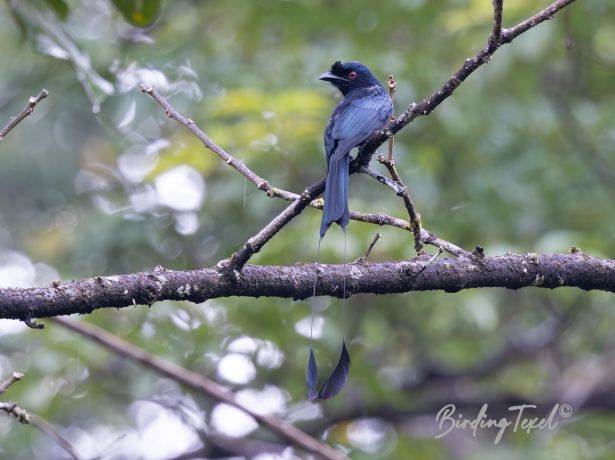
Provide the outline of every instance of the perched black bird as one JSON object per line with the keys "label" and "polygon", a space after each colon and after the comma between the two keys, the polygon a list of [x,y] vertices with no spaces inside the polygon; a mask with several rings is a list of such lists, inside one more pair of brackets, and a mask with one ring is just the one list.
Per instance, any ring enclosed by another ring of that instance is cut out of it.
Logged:
{"label": "perched black bird", "polygon": [[[322,80],[328,81],[341,91],[343,98],[331,114],[324,133],[324,140],[327,162],[327,172],[324,205],[320,229],[320,242],[333,222],[338,223],[344,232],[349,220],[348,197],[348,183],[350,156],[350,151],[365,142],[377,130],[384,128],[393,113],[392,102],[386,90],[365,65],[359,62],[337,62],[332,65],[331,70],[318,77]],[[312,348],[312,339],[310,335],[310,351],[306,373],[308,399],[329,399],[341,391],[346,382],[351,363],[349,354],[343,339],[340,356],[335,368],[320,390],[317,390],[318,372],[315,358]],[[312,322],[314,313],[312,304]]]}
{"label": "perched black bird", "polygon": [[392,102],[386,90],[365,65],[359,62],[343,62],[336,61],[330,70],[319,77],[320,80],[328,81],[341,91],[343,98],[331,114],[324,133],[324,142],[327,160],[327,177],[320,233],[321,239],[332,223],[337,222],[344,230],[349,221],[348,198],[348,182],[350,151],[363,143],[377,130],[384,128],[393,113]]}

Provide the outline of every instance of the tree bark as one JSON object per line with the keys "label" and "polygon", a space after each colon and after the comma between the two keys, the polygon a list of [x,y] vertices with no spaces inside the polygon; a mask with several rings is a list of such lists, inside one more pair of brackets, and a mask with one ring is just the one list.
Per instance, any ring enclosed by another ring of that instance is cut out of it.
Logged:
{"label": "tree bark", "polygon": [[0,318],[28,321],[34,318],[80,313],[84,314],[100,308],[121,308],[136,305],[149,305],[161,300],[187,300],[200,303],[212,298],[235,296],[304,299],[312,295],[315,273],[317,269],[316,295],[342,296],[342,287],[345,281],[347,296],[359,294],[386,294],[433,290],[456,292],[463,289],[493,287],[516,289],[533,286],[545,288],[574,287],[585,290],[599,290],[615,292],[615,260],[595,258],[579,252],[566,254],[481,256],[436,259],[423,257],[407,261],[374,263],[362,262],[342,265],[300,264],[293,266],[267,266],[245,265],[240,273],[224,266],[188,271],[173,271],[158,267],[154,271],[112,276],[97,277],[77,281],[55,282],[49,287],[0,289]]}

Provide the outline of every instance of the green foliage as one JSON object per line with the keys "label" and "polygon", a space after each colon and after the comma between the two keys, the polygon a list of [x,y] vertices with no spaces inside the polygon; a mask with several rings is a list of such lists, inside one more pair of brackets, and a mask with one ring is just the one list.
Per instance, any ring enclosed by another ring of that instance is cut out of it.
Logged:
{"label": "green foliage", "polygon": [[64,20],[66,19],[69,13],[69,8],[67,4],[64,0],[45,0],[49,5],[60,18]]}
{"label": "green foliage", "polygon": [[[176,270],[208,266],[229,255],[287,205],[269,198],[217,158],[137,89],[142,80],[154,85],[219,144],[276,187],[299,192],[325,174],[321,132],[338,95],[316,78],[337,59],[357,59],[366,62],[383,81],[392,72],[399,83],[395,112],[433,93],[466,59],[484,46],[491,26],[491,1],[418,0],[331,2],[321,0],[193,2],[67,2],[10,1],[0,19],[0,125],[22,109],[28,98],[45,86],[51,95],[0,144],[0,286],[46,284],[54,280],[148,270],[159,264]],[[349,300],[317,299],[318,315],[326,320],[315,347],[324,374],[336,362],[341,334],[345,333],[353,362],[347,391],[322,406],[322,415],[295,422],[302,429],[348,447],[354,459],[612,458],[612,411],[587,406],[554,431],[507,433],[499,445],[493,445],[494,431],[480,429],[475,439],[466,429],[436,440],[434,402],[478,401],[463,412],[475,416],[481,403],[502,394],[530,402],[586,389],[611,368],[615,319],[611,295],[576,290],[471,290],[453,294],[425,292],[391,296],[353,296]],[[568,9],[502,48],[430,116],[417,119],[396,137],[396,161],[428,230],[469,250],[479,243],[489,255],[509,252],[565,252],[574,244],[589,254],[613,258],[615,161],[613,157],[615,9],[607,2],[577,2]],[[152,421],[165,419],[151,407],[165,407],[210,429],[215,404],[51,324],[41,332],[4,320],[0,324],[0,381],[14,370],[27,374],[3,396],[48,419],[90,459],[106,451],[109,458],[173,458],[190,428],[160,435]],[[307,341],[299,326],[309,318],[310,303],[284,300],[229,298],[200,304],[166,302],[147,307],[99,311],[84,318],[154,353],[241,391],[275,388],[285,417],[302,418]],[[308,208],[254,257],[254,264],[294,264],[314,261],[320,212]],[[555,343],[477,377],[418,386],[427,366],[459,371],[478,365],[511,343],[541,341],[562,315],[571,321]],[[370,260],[401,260],[413,257],[411,234],[399,230],[352,222],[348,228],[348,259],[361,257],[377,230],[381,235]],[[0,458],[62,458],[63,453],[49,438],[0,414]],[[351,209],[406,217],[401,200],[366,176],[351,177]],[[179,203],[163,204],[162,176],[189,181],[184,168],[197,173],[203,184],[199,205],[186,210]],[[256,371],[247,383],[228,382],[220,373],[220,362],[229,355],[243,355]],[[504,27],[510,27],[544,5],[528,0],[505,3]],[[342,263],[342,234],[334,227],[323,242],[321,261]],[[271,440],[270,434],[261,429],[249,436]],[[174,441],[158,446],[147,434]],[[373,435],[371,446],[360,442]]]}
{"label": "green foliage", "polygon": [[150,25],[157,19],[160,12],[161,3],[160,0],[112,0],[112,2],[121,13],[125,20],[129,22],[132,25],[138,27],[145,27]]}

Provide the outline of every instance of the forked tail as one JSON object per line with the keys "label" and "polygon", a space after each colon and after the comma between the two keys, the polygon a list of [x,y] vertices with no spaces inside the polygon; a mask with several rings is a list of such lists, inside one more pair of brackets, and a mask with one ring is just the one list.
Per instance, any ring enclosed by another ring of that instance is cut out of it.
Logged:
{"label": "forked tail", "polygon": [[332,157],[328,165],[324,203],[320,231],[320,236],[323,237],[332,223],[336,222],[345,230],[349,220],[348,197],[348,183],[350,156],[351,155],[347,154],[338,159]]}

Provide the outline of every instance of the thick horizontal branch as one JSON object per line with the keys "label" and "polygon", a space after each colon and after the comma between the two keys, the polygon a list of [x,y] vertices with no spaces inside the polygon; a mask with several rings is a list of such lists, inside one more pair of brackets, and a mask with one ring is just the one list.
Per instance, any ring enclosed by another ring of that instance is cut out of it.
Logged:
{"label": "thick horizontal branch", "polygon": [[298,299],[310,298],[314,284],[314,269],[318,270],[317,294],[341,297],[345,280],[346,295],[361,294],[386,294],[433,290],[453,292],[471,288],[497,287],[515,289],[533,286],[551,288],[566,286],[589,290],[594,289],[615,292],[615,260],[601,259],[574,252],[569,254],[484,256],[432,259],[424,257],[402,262],[356,263],[341,265],[303,264],[292,266],[267,266],[245,265],[241,273],[217,267],[190,271],[170,271],[159,267],[155,271],[54,283],[51,287],[31,288],[0,288],[0,318],[26,320],[34,318],[80,313],[84,314],[100,308],[121,308],[136,305],[147,305],[164,300],[186,300],[199,303],[212,298],[233,296],[252,297],[265,296]]}

